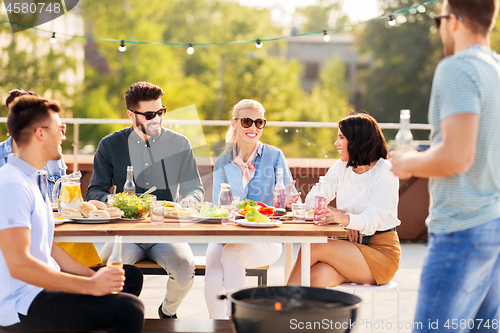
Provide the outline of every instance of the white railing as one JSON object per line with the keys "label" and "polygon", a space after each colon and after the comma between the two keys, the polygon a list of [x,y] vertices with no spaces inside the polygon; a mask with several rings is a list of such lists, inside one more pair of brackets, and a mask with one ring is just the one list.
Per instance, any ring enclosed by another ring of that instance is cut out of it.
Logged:
{"label": "white railing", "polygon": [[[61,121],[67,124],[71,124],[74,126],[73,137],[73,145],[74,165],[73,170],[78,170],[79,124],[118,124],[131,125],[130,119],[115,119],[93,118],[62,118]],[[338,128],[338,122],[312,122],[290,121],[268,121],[265,126],[272,127],[282,127],[305,128]],[[175,120],[169,119],[167,124],[172,125],[217,126],[222,126],[226,127],[230,125],[230,120],[202,120],[198,121],[194,120]],[[379,126],[383,129],[399,129],[400,125],[399,123],[379,123]],[[431,128],[429,124],[410,124],[410,129],[419,130],[430,130]],[[0,123],[6,123],[7,119],[6,117],[0,117]]]}

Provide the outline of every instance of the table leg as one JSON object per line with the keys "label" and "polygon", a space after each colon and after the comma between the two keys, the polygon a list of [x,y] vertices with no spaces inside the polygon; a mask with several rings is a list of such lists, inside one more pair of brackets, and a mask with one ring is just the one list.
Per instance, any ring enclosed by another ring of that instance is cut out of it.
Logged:
{"label": "table leg", "polygon": [[285,243],[285,251],[284,272],[284,285],[286,285],[288,281],[291,271],[293,264],[293,244],[291,243]]}
{"label": "table leg", "polygon": [[310,243],[302,243],[301,251],[302,255],[301,260],[301,282],[302,286],[310,287],[310,265],[311,251],[311,247]]}

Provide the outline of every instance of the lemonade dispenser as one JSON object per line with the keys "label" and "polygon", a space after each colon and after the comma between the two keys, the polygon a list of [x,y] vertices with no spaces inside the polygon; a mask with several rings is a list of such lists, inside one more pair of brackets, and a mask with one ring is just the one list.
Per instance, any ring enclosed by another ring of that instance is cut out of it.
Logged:
{"label": "lemonade dispenser", "polygon": [[[78,204],[82,202],[82,197],[81,193],[80,180],[82,176],[81,171],[75,171],[69,175],[63,176],[55,183],[53,192],[53,196],[52,200],[57,206],[59,213],[61,213],[62,208],[68,207],[72,208],[77,209]],[[61,187],[59,198],[56,197],[59,184]]]}

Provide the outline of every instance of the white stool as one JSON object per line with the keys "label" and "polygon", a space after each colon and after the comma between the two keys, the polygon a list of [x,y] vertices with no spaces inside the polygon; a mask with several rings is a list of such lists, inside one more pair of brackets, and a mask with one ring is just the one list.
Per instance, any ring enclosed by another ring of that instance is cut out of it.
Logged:
{"label": "white stool", "polygon": [[394,288],[397,294],[397,332],[400,333],[400,327],[399,327],[401,320],[401,297],[400,292],[395,282],[391,281],[390,283],[383,285],[378,286],[374,285],[363,285],[352,283],[343,283],[336,288],[341,288],[354,289],[353,294],[357,295],[356,294],[358,289],[361,290],[372,290],[372,314],[371,318],[372,322],[372,332],[374,332],[374,327],[375,299],[376,301],[375,295],[376,291],[392,289]]}

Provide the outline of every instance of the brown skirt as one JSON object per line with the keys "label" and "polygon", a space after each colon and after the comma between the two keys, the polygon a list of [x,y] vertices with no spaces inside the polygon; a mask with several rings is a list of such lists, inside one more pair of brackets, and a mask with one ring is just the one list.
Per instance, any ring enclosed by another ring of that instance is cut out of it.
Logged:
{"label": "brown skirt", "polygon": [[401,255],[401,249],[397,232],[388,232],[375,235],[373,237],[367,245],[357,243],[353,243],[360,249],[376,281],[377,285],[381,285],[389,283],[393,278],[399,267],[399,263]]}

